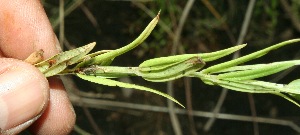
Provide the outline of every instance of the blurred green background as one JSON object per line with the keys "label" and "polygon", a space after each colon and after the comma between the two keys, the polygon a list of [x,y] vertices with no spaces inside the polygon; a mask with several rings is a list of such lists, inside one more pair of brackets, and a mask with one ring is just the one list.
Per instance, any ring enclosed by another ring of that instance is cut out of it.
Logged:
{"label": "blurred green background", "polygon": [[[178,79],[173,84],[174,97],[188,107],[176,115],[180,125],[176,127],[166,111],[168,108],[166,99],[157,95],[145,92],[128,90],[119,88],[107,87],[83,81],[75,77],[69,76],[63,78],[75,108],[77,116],[76,126],[72,134],[80,134],[85,133],[111,135],[169,135],[181,133],[185,135],[190,134],[194,135],[198,134],[215,135],[219,134],[230,135],[287,134],[299,134],[300,116],[300,108],[280,97],[264,94],[251,94],[229,91],[220,109],[220,113],[233,115],[222,119],[217,118],[209,128],[207,122],[216,106],[222,91],[221,87],[204,85],[199,79]],[[151,58],[171,55],[177,31],[182,28],[179,32],[179,45],[176,53],[193,53],[210,52],[230,47],[237,44],[243,24],[246,25],[244,20],[250,1],[230,0],[198,0],[194,1],[172,0],[99,0],[56,0],[48,1],[42,0],[44,7],[55,31],[62,43],[64,51],[96,41],[97,45],[94,50],[107,50],[120,48],[134,40],[157,13],[161,9],[160,23],[154,30],[148,39],[142,45],[123,55],[116,58],[112,65],[123,66],[136,66],[143,61]],[[251,15],[245,37],[240,39],[241,43],[248,43],[247,47],[239,53],[243,55],[253,52],[285,40],[296,38],[300,36],[300,0],[259,0],[254,3],[253,11],[248,11]],[[275,61],[289,60],[299,58],[299,45],[292,45],[273,52],[262,58],[249,63],[267,63]],[[290,71],[287,75],[277,74],[263,78],[263,80],[282,83],[287,83],[299,77],[299,68]],[[120,81],[130,82],[157,89],[166,92],[166,83],[150,83],[138,78],[124,78]],[[208,66],[232,59],[231,55],[225,58],[208,64]],[[205,117],[186,113],[199,110],[202,115],[209,114]],[[270,118],[259,122],[252,122],[257,117]],[[247,122],[241,117],[234,118],[235,115],[249,116]],[[59,20],[59,10],[64,16],[63,22]],[[268,123],[274,119],[273,125]],[[186,18],[181,17],[186,12]],[[177,110],[182,108],[176,105]],[[293,123],[295,128],[290,127]],[[186,6],[188,2],[191,6]],[[187,90],[187,86],[192,87]],[[154,108],[158,106],[163,108]]]}

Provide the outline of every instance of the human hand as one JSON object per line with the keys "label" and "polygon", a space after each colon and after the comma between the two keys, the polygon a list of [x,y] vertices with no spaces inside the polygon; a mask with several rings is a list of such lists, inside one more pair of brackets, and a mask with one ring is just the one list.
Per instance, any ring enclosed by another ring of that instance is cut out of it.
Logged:
{"label": "human hand", "polygon": [[43,59],[48,58],[56,54],[60,51],[58,42],[49,22],[49,21],[39,0],[0,0],[0,8],[0,71],[0,134],[16,134],[30,126],[29,130],[36,134],[68,134],[72,129],[75,122],[75,114],[72,105],[68,99],[67,94],[60,80],[54,77],[47,80],[39,70],[33,66],[25,62],[21,61],[27,58],[31,53],[41,49],[44,50]]}

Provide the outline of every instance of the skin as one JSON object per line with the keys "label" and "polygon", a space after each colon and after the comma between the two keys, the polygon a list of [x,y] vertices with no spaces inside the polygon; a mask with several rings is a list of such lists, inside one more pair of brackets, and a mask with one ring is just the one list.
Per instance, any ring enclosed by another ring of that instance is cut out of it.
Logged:
{"label": "skin", "polygon": [[39,0],[0,0],[0,65],[0,122],[1,134],[7,134],[9,133],[16,134],[29,127],[29,130],[35,134],[68,134],[73,128],[75,121],[75,114],[66,92],[62,83],[58,77],[53,77],[47,80],[39,70],[30,64],[23,61],[32,53],[41,49],[44,51],[43,55],[44,59],[48,58],[60,52],[59,44],[43,8]]}

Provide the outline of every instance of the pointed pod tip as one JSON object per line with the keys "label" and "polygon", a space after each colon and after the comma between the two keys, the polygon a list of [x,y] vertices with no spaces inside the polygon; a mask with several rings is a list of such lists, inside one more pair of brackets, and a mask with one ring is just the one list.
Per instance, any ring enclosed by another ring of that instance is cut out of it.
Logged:
{"label": "pointed pod tip", "polygon": [[156,17],[158,20],[161,12],[161,9],[160,9]]}
{"label": "pointed pod tip", "polygon": [[87,48],[94,48],[96,44],[96,42],[93,42],[86,45],[87,46],[89,47]]}
{"label": "pointed pod tip", "polygon": [[239,47],[240,45],[242,49],[243,47],[247,46],[247,44],[247,43],[239,45]]}
{"label": "pointed pod tip", "polygon": [[234,46],[234,48],[237,48],[238,50],[245,47],[246,45],[247,47],[247,43],[243,44],[242,44]]}
{"label": "pointed pod tip", "polygon": [[[178,101],[174,99],[171,100],[180,106],[184,108],[186,107],[183,105]],[[169,99],[170,99],[170,98],[169,97]]]}
{"label": "pointed pod tip", "polygon": [[90,42],[90,45],[95,46],[96,44],[96,42],[92,42],[91,44]]}
{"label": "pointed pod tip", "polygon": [[180,105],[180,106],[184,108],[186,107],[181,104]]}

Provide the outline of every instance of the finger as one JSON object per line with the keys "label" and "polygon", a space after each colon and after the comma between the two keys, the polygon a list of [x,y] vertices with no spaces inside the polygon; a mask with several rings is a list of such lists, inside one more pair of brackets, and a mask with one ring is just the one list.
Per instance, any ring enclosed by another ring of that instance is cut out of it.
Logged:
{"label": "finger", "polygon": [[0,61],[1,66],[0,67],[0,126],[1,130],[0,134],[15,134],[26,128],[39,117],[42,112],[46,107],[48,101],[49,93],[49,89],[48,82],[42,73],[38,69],[31,65],[27,63],[18,60],[5,58],[1,58]]}
{"label": "finger", "polygon": [[68,98],[67,99],[67,94],[61,84],[61,81],[56,78],[53,77],[49,79],[49,82],[52,87],[50,91],[50,103],[40,119],[37,120],[30,128],[34,133],[35,134],[68,134],[72,129],[74,125],[76,116],[72,106]]}
{"label": "finger", "polygon": [[1,0],[0,3],[0,48],[3,56],[10,57],[24,60],[26,58],[33,52],[41,49],[44,50],[44,57],[47,58],[54,55],[54,54],[58,53],[59,49],[57,39],[52,29],[48,19],[41,4],[39,0],[12,0],[14,1],[8,0]]}

